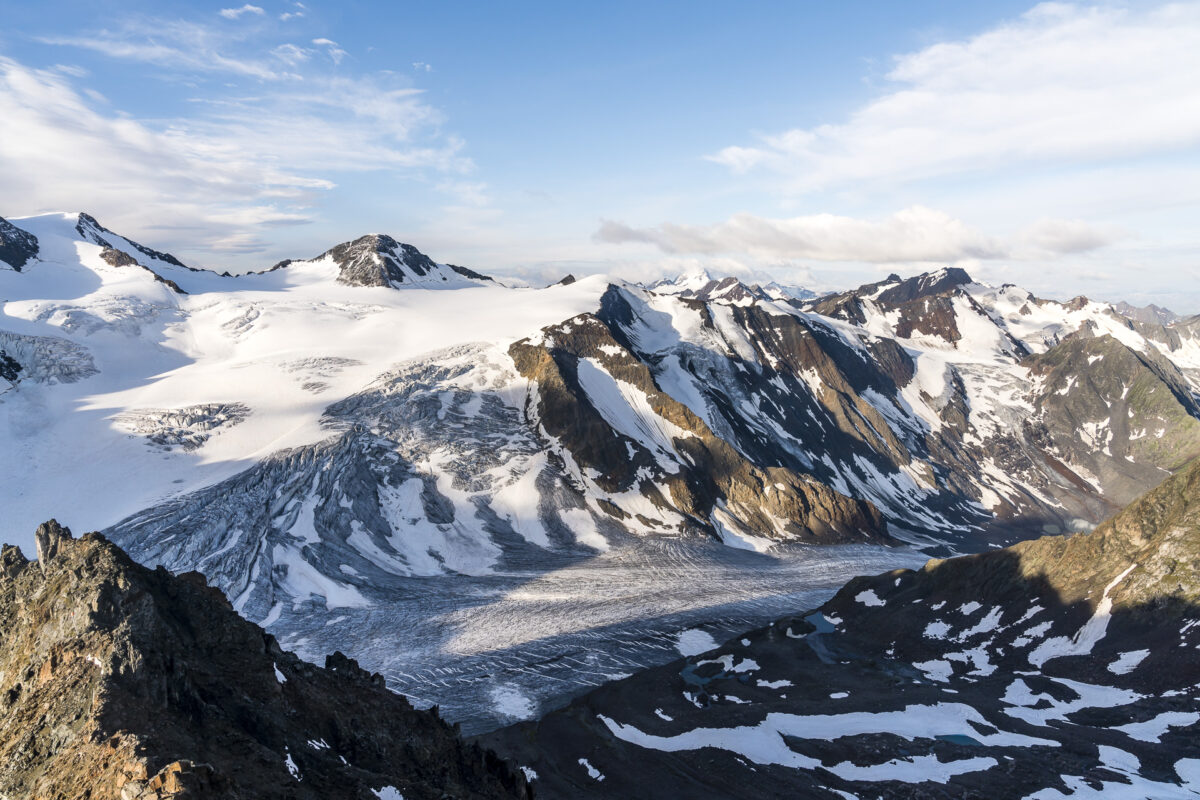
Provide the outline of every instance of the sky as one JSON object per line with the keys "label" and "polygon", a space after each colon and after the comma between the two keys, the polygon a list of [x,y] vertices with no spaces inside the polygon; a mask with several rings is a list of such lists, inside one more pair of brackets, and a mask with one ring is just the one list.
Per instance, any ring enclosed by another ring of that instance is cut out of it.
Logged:
{"label": "sky", "polygon": [[1200,3],[828,2],[489,3],[256,0],[252,3],[88,0],[0,1],[0,217],[83,209],[113,229],[198,266],[243,271],[316,254],[367,232],[387,232],[440,260],[538,282],[598,271],[644,280],[695,268],[830,289],[957,264],[984,282],[1016,283],[1041,295],[1153,302],[1190,314],[1200,308]]}

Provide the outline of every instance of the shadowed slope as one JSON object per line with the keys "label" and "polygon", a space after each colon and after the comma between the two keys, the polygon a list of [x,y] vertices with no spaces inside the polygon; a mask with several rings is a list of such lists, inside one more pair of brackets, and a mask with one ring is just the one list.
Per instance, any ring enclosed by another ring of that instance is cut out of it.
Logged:
{"label": "shadowed slope", "polygon": [[280,649],[274,638],[236,615],[223,595],[195,572],[177,576],[139,566],[97,533],[75,540],[53,520],[38,528],[38,563],[27,562],[18,549],[4,546],[0,565],[0,797],[147,800],[151,798],[372,798],[389,786],[408,798],[528,796],[525,782],[490,753],[462,743],[455,730],[433,713],[414,710],[405,698],[385,690],[382,677],[363,672],[355,662],[336,652],[322,670]]}
{"label": "shadowed slope", "polygon": [[541,719],[481,738],[536,770],[539,797],[766,797],[992,798],[997,797],[1191,797],[1200,787],[1200,696],[1200,462],[1194,462],[1091,533],[1035,540],[985,554],[930,562],[924,568],[853,580],[816,612],[784,619],[708,652],[610,684]]}

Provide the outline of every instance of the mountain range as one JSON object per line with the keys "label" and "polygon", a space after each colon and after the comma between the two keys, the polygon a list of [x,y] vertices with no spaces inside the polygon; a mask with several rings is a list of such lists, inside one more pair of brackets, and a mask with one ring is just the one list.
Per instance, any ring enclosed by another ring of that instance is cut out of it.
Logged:
{"label": "mountain range", "polygon": [[[697,275],[646,286],[596,275],[539,289],[513,288],[470,269],[437,262],[387,235],[373,234],[245,276],[201,270],[113,232],[85,213],[0,220],[0,431],[8,457],[0,466],[10,529],[27,532],[52,516],[101,533],[143,564],[203,573],[247,617],[308,659],[339,649],[478,731],[567,701],[610,676],[670,660],[669,638],[702,617],[748,628],[765,623],[809,589],[830,593],[853,573],[1004,546],[1040,534],[1087,530],[1200,456],[1200,317],[1179,319],[1088,300],[1050,301],[1013,286],[985,286],[955,267],[826,295]],[[618,637],[625,654],[582,644],[596,636]],[[554,658],[568,642],[587,669]],[[593,606],[580,586],[608,593]],[[620,596],[613,576],[635,576]]]}

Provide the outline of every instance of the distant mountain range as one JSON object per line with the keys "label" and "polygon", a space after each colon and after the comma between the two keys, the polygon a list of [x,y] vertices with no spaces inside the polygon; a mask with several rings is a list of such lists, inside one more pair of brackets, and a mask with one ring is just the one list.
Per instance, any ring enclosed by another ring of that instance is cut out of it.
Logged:
{"label": "distant mountain range", "polygon": [[[6,221],[1,228],[10,270],[0,275],[7,303],[0,323],[7,391],[0,399],[17,454],[48,450],[52,442],[99,455],[94,472],[137,476],[120,490],[101,479],[90,497],[71,466],[9,458],[7,485],[29,485],[13,510],[24,523],[66,510],[50,508],[70,487],[89,517],[140,556],[183,570],[201,559],[259,615],[303,588],[275,565],[316,571],[329,591],[356,594],[371,583],[333,565],[346,562],[360,575],[488,571],[520,552],[605,549],[622,536],[690,533],[761,551],[780,542],[907,541],[960,548],[1093,524],[1200,453],[1200,321],[1145,321],[1083,298],[1059,304],[1014,287],[987,287],[955,268],[820,297],[699,274],[645,287],[594,277],[541,290],[505,289],[478,272],[435,262],[410,245],[376,234],[338,245],[315,259],[283,262],[265,273],[233,277],[188,268],[176,258],[114,234],[85,213]],[[82,409],[37,418],[34,399]],[[235,487],[250,484],[276,499],[265,505]],[[197,515],[225,521],[195,532]]]}

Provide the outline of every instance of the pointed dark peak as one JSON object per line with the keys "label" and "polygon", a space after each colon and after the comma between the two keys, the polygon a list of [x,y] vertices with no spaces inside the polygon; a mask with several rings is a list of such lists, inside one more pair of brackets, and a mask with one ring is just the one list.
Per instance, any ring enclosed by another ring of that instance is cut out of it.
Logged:
{"label": "pointed dark peak", "polygon": [[885,280],[842,293],[818,298],[805,307],[822,315],[844,320],[856,324],[863,324],[866,320],[864,303],[869,300],[884,310],[901,312],[896,327],[896,334],[904,339],[916,333],[938,336],[953,344],[961,338],[950,297],[963,286],[972,283],[972,279],[963,269],[950,267],[905,279],[893,274]]}
{"label": "pointed dark peak", "polygon": [[386,234],[369,234],[349,242],[339,244],[321,256],[331,258],[339,267],[339,282],[350,285],[397,287],[414,276],[423,277],[436,270],[436,264],[428,257],[411,245],[401,243]]}
{"label": "pointed dark peak", "polygon": [[105,238],[105,234],[114,235],[113,232],[104,227],[91,215],[81,212],[78,216],[75,230],[84,239],[100,246],[112,248],[112,242]]}
{"label": "pointed dark peak", "polygon": [[1080,295],[1075,297],[1063,304],[1066,309],[1073,311],[1079,311],[1086,307],[1090,301],[1086,296]]}
{"label": "pointed dark peak", "polygon": [[[894,306],[908,303],[921,298],[932,297],[944,294],[973,282],[967,271],[954,267],[950,267],[899,281],[896,285],[881,292],[876,298],[876,302],[883,306]],[[889,283],[897,276],[889,276]]]}
{"label": "pointed dark peak", "polygon": [[170,253],[158,251],[115,233],[102,225],[90,214],[80,212],[75,228],[76,232],[85,240],[105,248],[121,251],[121,239],[132,248],[145,257],[194,272],[204,271],[188,267]]}
{"label": "pointed dark peak", "polygon": [[30,233],[21,229],[4,219],[0,216],[0,261],[10,266],[16,271],[20,272],[30,259],[35,258],[39,251],[39,245],[37,237]]}
{"label": "pointed dark peak", "polygon": [[670,280],[659,281],[647,288],[657,293],[673,295],[682,299],[706,302],[715,301],[736,302],[768,298],[760,287],[747,285],[734,276],[713,277],[706,272],[700,272]]}
{"label": "pointed dark peak", "polygon": [[552,285],[568,286],[575,283],[577,279],[573,274],[568,274]]}
{"label": "pointed dark peak", "polygon": [[405,274],[397,259],[395,251],[398,243],[387,235],[371,234],[337,245],[322,256],[331,258],[339,267],[338,281],[349,285],[366,286],[384,286],[391,287],[404,282]]}

